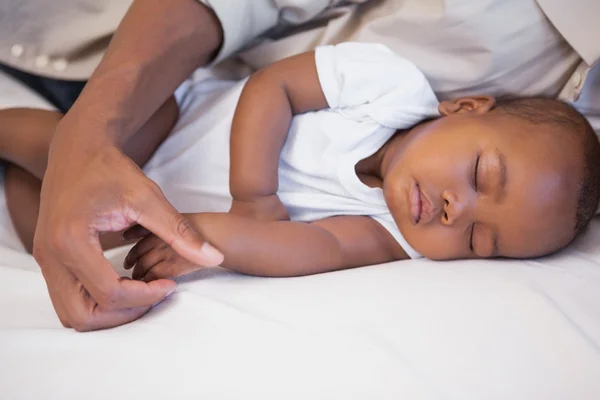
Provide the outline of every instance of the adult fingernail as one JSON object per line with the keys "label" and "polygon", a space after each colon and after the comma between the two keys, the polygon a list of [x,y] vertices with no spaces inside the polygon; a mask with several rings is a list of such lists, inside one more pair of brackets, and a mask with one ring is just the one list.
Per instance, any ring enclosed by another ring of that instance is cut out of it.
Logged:
{"label": "adult fingernail", "polygon": [[209,243],[205,242],[203,245],[201,250],[208,259],[208,261],[212,263],[210,264],[218,265],[222,263],[224,259],[224,255],[219,251],[211,245]]}

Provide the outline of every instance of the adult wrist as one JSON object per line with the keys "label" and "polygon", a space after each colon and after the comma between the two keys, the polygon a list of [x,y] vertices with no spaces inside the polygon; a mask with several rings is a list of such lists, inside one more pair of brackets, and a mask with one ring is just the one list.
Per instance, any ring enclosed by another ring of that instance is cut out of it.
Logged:
{"label": "adult wrist", "polygon": [[96,153],[105,148],[121,149],[119,138],[121,134],[117,125],[101,120],[94,116],[89,116],[85,114],[68,114],[59,122],[54,135],[50,149],[51,153],[58,146],[62,147],[67,146],[71,157],[82,153],[86,153],[85,149],[89,149],[92,153]]}

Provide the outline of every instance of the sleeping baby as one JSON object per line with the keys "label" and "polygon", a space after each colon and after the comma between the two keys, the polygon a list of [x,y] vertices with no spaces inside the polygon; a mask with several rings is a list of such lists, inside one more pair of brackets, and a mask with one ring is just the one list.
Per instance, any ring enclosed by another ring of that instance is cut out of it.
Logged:
{"label": "sleeping baby", "polygon": [[[600,145],[588,121],[569,105],[552,99],[532,98],[498,101],[488,96],[474,96],[439,102],[422,73],[410,62],[378,44],[346,43],[287,58],[261,70],[242,82],[212,82],[209,89],[204,81],[192,84],[179,99],[180,117],[174,99],[170,99],[122,149],[155,181],[170,202],[187,217],[204,238],[225,255],[221,266],[247,274],[263,276],[298,276],[424,256],[436,260],[501,257],[526,258],[547,255],[568,245],[587,225],[597,209],[600,193]],[[46,166],[49,143],[60,115],[49,111],[16,109],[0,111],[0,158],[6,160],[5,187],[8,209],[15,231],[26,250],[31,251],[38,210],[40,186]],[[137,225],[124,233],[109,233],[100,237],[105,250],[142,237],[124,260],[136,279],[149,280],[183,275],[199,268],[181,257],[164,242]]]}

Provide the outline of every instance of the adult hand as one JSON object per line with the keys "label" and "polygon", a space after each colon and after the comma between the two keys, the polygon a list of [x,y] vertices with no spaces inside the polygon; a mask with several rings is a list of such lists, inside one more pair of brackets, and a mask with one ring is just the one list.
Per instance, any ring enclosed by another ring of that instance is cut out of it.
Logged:
{"label": "adult hand", "polygon": [[222,263],[223,255],[205,242],[191,223],[177,212],[154,183],[143,175],[140,169],[116,147],[101,135],[73,135],[74,128],[65,127],[61,121],[51,146],[48,167],[43,182],[39,217],[34,242],[34,256],[40,265],[55,310],[62,324],[80,331],[85,331],[113,327],[130,322],[140,317],[175,289],[174,281],[162,279],[147,283],[121,278],[104,257],[99,242],[99,235],[103,232],[123,230],[134,224],[142,225],[166,242],[179,254],[197,265],[214,266]]}

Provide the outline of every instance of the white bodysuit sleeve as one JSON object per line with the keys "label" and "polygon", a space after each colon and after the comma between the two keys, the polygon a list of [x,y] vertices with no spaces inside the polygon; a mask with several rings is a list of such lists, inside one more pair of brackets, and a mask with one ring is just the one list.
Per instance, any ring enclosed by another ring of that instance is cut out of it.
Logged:
{"label": "white bodysuit sleeve", "polygon": [[424,74],[410,61],[394,53],[383,44],[351,43],[318,47],[315,52],[316,67],[323,92],[330,108],[336,110],[344,110],[347,117],[361,119],[367,116],[384,126],[397,129],[410,127],[426,118],[439,117],[437,110],[439,103]]}

